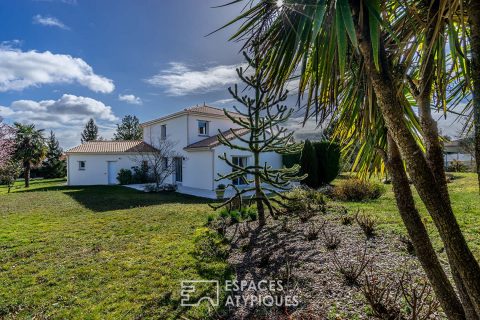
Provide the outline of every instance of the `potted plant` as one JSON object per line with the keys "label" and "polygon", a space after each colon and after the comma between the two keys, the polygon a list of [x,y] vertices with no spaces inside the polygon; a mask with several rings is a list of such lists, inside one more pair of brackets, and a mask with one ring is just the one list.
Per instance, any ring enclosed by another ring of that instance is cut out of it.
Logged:
{"label": "potted plant", "polygon": [[219,184],[216,189],[215,191],[216,193],[217,199],[223,199],[224,197],[224,195],[226,187],[224,184]]}

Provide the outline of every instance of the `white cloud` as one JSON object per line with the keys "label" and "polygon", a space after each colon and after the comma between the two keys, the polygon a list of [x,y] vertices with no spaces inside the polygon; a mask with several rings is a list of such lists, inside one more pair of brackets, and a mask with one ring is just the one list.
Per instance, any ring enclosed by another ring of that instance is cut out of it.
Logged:
{"label": "white cloud", "polygon": [[232,84],[238,81],[236,69],[240,65],[223,65],[207,68],[203,70],[193,70],[185,64],[176,62],[172,62],[168,68],[148,79],[146,79],[146,82],[152,85],[165,88],[165,91],[169,94],[176,96],[181,96],[196,93],[203,93],[218,90],[225,90],[227,86]]}
{"label": "white cloud", "polygon": [[236,100],[232,98],[225,98],[227,99],[223,99],[217,100],[211,103],[213,105],[217,105],[232,104],[238,100]]}
{"label": "white cloud", "polygon": [[80,58],[75,58],[69,55],[59,54],[54,54],[48,51],[43,52],[31,51],[26,52],[0,47],[0,92],[15,90],[22,90],[29,87],[47,84],[70,83],[75,82],[88,88],[96,92],[109,93],[113,91],[115,87],[112,80],[94,73],[93,68]]}
{"label": "white cloud", "polygon": [[44,100],[40,101],[26,100],[19,100],[12,102],[9,107],[0,106],[0,117],[3,117],[11,122],[34,123],[38,128],[53,129],[64,146],[70,147],[74,145],[79,144],[81,132],[85,124],[90,118],[94,118],[100,128],[99,133],[103,137],[108,138],[114,128],[113,122],[120,120],[114,114],[111,107],[97,100],[87,97],[64,94],[59,100]]}
{"label": "white cloud", "polygon": [[33,18],[33,23],[36,24],[44,26],[53,27],[57,27],[66,30],[71,29],[62,22],[56,18],[54,17],[45,16],[39,15],[35,15]]}
{"label": "white cloud", "polygon": [[118,97],[119,100],[131,104],[141,105],[143,103],[141,99],[141,98],[134,96],[136,95],[131,94],[121,95],[121,93]]}

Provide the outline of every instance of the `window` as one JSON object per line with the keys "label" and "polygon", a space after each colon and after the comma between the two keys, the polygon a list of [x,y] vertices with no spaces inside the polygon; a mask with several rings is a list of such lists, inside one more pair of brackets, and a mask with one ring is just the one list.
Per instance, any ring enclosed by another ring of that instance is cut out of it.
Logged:
{"label": "window", "polygon": [[164,170],[166,170],[168,166],[168,159],[167,157],[163,157],[162,160],[162,166]]}
{"label": "window", "polygon": [[[233,156],[232,158],[232,162],[233,164],[238,166],[244,168],[248,165],[247,164],[248,157]],[[232,179],[233,186],[234,185],[244,185],[248,184],[246,178],[243,176],[242,176]],[[232,172],[237,170],[234,168],[232,168]]]}
{"label": "window", "polygon": [[198,134],[202,136],[208,136],[209,122],[207,121],[202,120],[198,120]]}
{"label": "window", "polygon": [[164,140],[166,139],[166,125],[161,125],[161,139]]}
{"label": "window", "polygon": [[79,165],[79,170],[85,170],[86,164],[86,162],[84,161],[78,161]]}
{"label": "window", "polygon": [[182,157],[177,157],[174,159],[175,163],[175,176],[176,182],[182,182],[183,180],[183,161]]}
{"label": "window", "polygon": [[142,169],[148,169],[148,167],[149,165],[147,160],[143,160],[142,163]]}

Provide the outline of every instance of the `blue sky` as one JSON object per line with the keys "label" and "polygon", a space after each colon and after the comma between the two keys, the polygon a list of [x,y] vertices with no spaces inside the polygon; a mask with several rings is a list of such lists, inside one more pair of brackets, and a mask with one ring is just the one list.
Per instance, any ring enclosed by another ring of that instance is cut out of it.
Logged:
{"label": "blue sky", "polygon": [[33,120],[39,128],[54,129],[65,148],[78,144],[83,122],[91,116],[99,123],[102,136],[110,138],[118,119],[127,114],[134,114],[144,121],[164,115],[185,107],[206,102],[221,107],[229,107],[229,95],[226,88],[235,81],[235,66],[242,62],[239,43],[228,42],[228,37],[234,30],[230,29],[205,37],[209,33],[231,19],[240,11],[241,7],[211,8],[226,2],[217,0],[177,0],[173,1],[147,0],[140,1],[128,0],[18,0],[2,2],[0,14],[1,41],[0,84],[0,114],[8,122]]}
{"label": "blue sky", "polygon": [[[234,27],[206,36],[211,32],[229,21],[241,11],[243,4],[233,5],[221,8],[211,8],[229,2],[227,0],[22,0],[4,1],[0,6],[0,115],[7,122],[33,122],[40,128],[53,129],[65,149],[80,143],[80,133],[89,118],[93,116],[100,128],[100,135],[107,139],[112,137],[116,124],[126,114],[136,114],[141,121],[147,121],[193,105],[206,103],[214,106],[230,108],[232,101],[227,91],[228,86],[238,81],[234,69],[243,62],[239,43],[228,42],[228,37],[235,31]],[[455,137],[460,125],[451,126],[450,119],[439,124],[444,133]],[[306,128],[298,129],[299,118],[293,120],[291,124],[297,131],[310,133],[315,130],[315,124],[311,121]]]}

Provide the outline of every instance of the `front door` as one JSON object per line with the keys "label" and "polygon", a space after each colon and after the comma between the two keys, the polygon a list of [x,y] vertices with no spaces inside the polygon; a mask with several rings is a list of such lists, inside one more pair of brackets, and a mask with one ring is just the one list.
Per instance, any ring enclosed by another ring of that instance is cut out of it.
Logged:
{"label": "front door", "polygon": [[117,176],[116,161],[108,161],[108,184],[117,184]]}
{"label": "front door", "polygon": [[176,157],[175,160],[175,181],[178,182],[182,182],[183,180],[183,161],[182,157]]}

